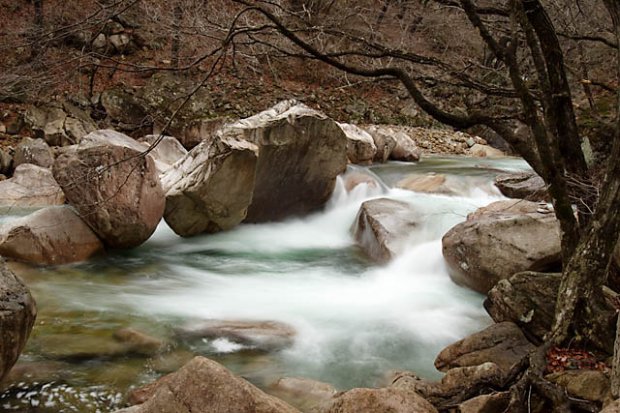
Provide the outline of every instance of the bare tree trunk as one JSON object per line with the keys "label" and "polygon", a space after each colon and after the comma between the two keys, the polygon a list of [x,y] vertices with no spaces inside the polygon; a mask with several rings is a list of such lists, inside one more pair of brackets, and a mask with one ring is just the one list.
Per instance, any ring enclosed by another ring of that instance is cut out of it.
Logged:
{"label": "bare tree trunk", "polygon": [[35,60],[41,53],[42,47],[41,43],[42,41],[43,26],[44,22],[43,5],[43,0],[33,0],[34,12],[34,33],[31,40],[31,60]]}
{"label": "bare tree trunk", "polygon": [[171,49],[171,63],[173,67],[178,69],[180,66],[181,33],[181,25],[183,14],[183,10],[179,0],[177,0],[174,7],[173,14],[173,25],[172,23],[173,31]]}

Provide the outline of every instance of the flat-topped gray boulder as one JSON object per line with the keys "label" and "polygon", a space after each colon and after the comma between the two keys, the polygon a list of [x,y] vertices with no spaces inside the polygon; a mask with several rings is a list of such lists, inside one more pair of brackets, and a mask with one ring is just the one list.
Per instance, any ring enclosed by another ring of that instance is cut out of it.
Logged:
{"label": "flat-topped gray boulder", "polygon": [[345,134],[347,138],[347,156],[350,162],[356,164],[371,164],[377,152],[377,148],[371,135],[356,125],[343,123],[338,123]]}
{"label": "flat-topped gray boulder", "polygon": [[140,156],[140,152],[123,146],[105,145],[94,146],[88,144],[65,148],[57,158],[53,168],[54,176],[62,188],[68,201],[78,212],[80,216],[94,231],[106,246],[113,248],[130,248],[140,245],[150,237],[155,230],[163,215],[165,204],[165,200],[154,161],[149,157]]}
{"label": "flat-topped gray boulder", "polygon": [[16,362],[26,343],[35,321],[37,311],[35,302],[25,284],[11,271],[7,267],[4,259],[0,258],[0,376],[0,382],[3,380]]}
{"label": "flat-topped gray boulder", "polygon": [[41,207],[52,205],[62,205],[65,201],[65,195],[49,169],[30,164],[21,164],[15,170],[12,178],[0,182],[0,207],[23,208]]}
{"label": "flat-topped gray boulder", "polygon": [[386,262],[398,255],[404,248],[412,230],[419,222],[420,216],[412,208],[410,204],[386,198],[380,198],[367,201],[362,204],[356,218],[353,229],[354,238],[358,244],[369,257],[378,262]]}
{"label": "flat-topped gray boulder", "polygon": [[218,133],[221,137],[245,140],[258,146],[258,159],[252,200],[245,222],[260,222],[277,221],[292,216],[301,216],[323,207],[330,197],[334,189],[337,176],[345,171],[347,163],[346,149],[347,141],[345,134],[336,122],[321,113],[295,101],[282,101],[270,109],[256,115],[225,126]]}
{"label": "flat-topped gray boulder", "polygon": [[204,357],[195,357],[178,371],[162,378],[150,386],[149,391],[152,395],[143,403],[133,408],[130,412],[141,413],[299,413],[299,411],[281,400],[266,394],[245,380],[235,376],[228,370],[219,364]]}
{"label": "flat-topped gray boulder", "polygon": [[466,221],[455,226],[445,234],[442,240],[444,257],[448,265],[450,276],[455,282],[485,294],[500,280],[508,278],[517,272],[526,271],[542,271],[555,268],[560,261],[560,232],[559,225],[552,211],[532,202],[521,200],[496,202],[469,215]]}
{"label": "flat-topped gray boulder", "polygon": [[448,346],[437,355],[434,366],[439,370],[445,372],[452,368],[474,366],[493,361],[505,374],[516,364],[531,351],[536,347],[528,341],[518,326],[511,322],[499,322]]}
{"label": "flat-topped gray boulder", "polygon": [[550,201],[550,196],[547,190],[546,185],[540,176],[533,172],[519,172],[521,173],[500,174],[495,179],[495,184],[502,194],[510,198],[517,198],[532,201]]}
{"label": "flat-topped gray boulder", "polygon": [[18,260],[41,265],[50,265],[63,264],[83,261],[103,250],[104,246],[92,230],[77,214],[71,206],[64,205],[44,208],[26,216],[0,223],[0,255]]}
{"label": "flat-topped gray boulder", "polygon": [[196,235],[204,232],[213,233],[233,228],[245,219],[251,202],[255,183],[258,149],[256,145],[242,139],[216,137],[211,140],[202,142],[188,153],[162,176],[162,184],[166,193],[166,205],[164,217],[169,226],[179,235],[184,236]]}

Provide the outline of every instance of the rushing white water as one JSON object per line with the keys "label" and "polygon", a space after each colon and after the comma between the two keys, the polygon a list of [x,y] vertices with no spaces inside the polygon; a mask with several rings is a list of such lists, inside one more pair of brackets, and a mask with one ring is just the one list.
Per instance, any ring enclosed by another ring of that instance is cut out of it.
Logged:
{"label": "rushing white water", "polygon": [[[81,275],[76,279],[66,275],[39,282],[35,289],[60,306],[71,309],[145,319],[154,324],[172,327],[205,319],[275,320],[291,325],[297,332],[293,346],[270,356],[269,366],[249,372],[260,380],[282,375],[310,377],[332,383],[341,388],[371,384],[392,369],[410,369],[423,376],[437,376],[433,366],[434,357],[444,346],[486,325],[489,321],[482,307],[482,297],[453,284],[448,276],[441,253],[441,236],[473,210],[501,198],[490,182],[494,172],[477,160],[438,158],[421,164],[389,164],[374,169],[389,185],[384,183],[366,168],[353,168],[352,173],[367,175],[368,181],[347,192],[344,179],[340,179],[333,196],[325,210],[310,216],[278,223],[240,226],[229,232],[186,239],[178,238],[163,222],[148,243],[133,251],[68,269]],[[350,230],[362,201],[379,197],[387,197],[407,202],[420,214],[420,224],[411,233],[406,252],[387,265],[377,266],[368,261],[354,244]],[[390,188],[399,178],[409,173],[425,173],[429,171],[444,172],[458,196],[424,194]],[[221,339],[192,349],[210,355],[233,353],[243,350],[243,346]],[[492,167],[506,170],[523,169],[525,164],[515,159],[493,162]],[[112,272],[115,276],[95,276]]]}

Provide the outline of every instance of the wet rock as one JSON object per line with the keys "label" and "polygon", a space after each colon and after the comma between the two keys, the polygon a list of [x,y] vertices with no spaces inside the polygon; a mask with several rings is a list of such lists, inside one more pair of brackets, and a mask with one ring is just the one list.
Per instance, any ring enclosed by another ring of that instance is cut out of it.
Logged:
{"label": "wet rock", "polygon": [[546,189],[546,185],[541,177],[532,172],[523,172],[521,173],[515,173],[498,175],[495,179],[495,184],[503,195],[512,198],[517,198],[532,201],[550,201],[550,197]]}
{"label": "wet rock", "polygon": [[451,194],[455,192],[446,185],[446,179],[445,175],[431,174],[433,175],[411,175],[403,179],[396,184],[397,188],[405,189],[417,192],[445,194]]}
{"label": "wet rock", "polygon": [[60,187],[53,177],[52,173],[49,169],[29,164],[22,164],[17,167],[14,172],[13,177],[7,180],[0,182],[0,206],[5,207],[22,208],[39,207],[51,205],[62,205],[65,201],[65,197]]}
{"label": "wet rock", "polygon": [[15,150],[13,161],[15,167],[22,164],[31,164],[50,169],[54,161],[54,157],[51,149],[45,141],[41,139],[34,139],[26,137],[20,143]]}
{"label": "wet rock", "polygon": [[80,146],[62,151],[54,163],[53,170],[54,176],[61,186],[69,203],[74,206],[82,218],[110,248],[131,248],[139,245],[148,239],[155,230],[163,215],[165,200],[155,165],[151,158],[138,156],[140,152],[124,147],[108,145],[99,146]]}
{"label": "wet rock", "polygon": [[4,379],[16,362],[25,345],[33,326],[37,313],[35,302],[28,289],[20,279],[8,269],[3,259],[0,258],[0,326],[2,333],[0,336],[0,382]]}
{"label": "wet rock", "polygon": [[193,149],[162,176],[162,182],[166,195],[166,205],[164,217],[169,226],[180,236],[190,236],[205,232],[212,233],[230,229],[242,222],[246,217],[252,198],[255,182],[258,151],[256,145],[240,140],[217,137],[210,141],[204,141]]}
{"label": "wet rock", "polygon": [[135,413],[227,413],[231,412],[240,413],[300,413],[296,409],[276,398],[266,394],[248,382],[235,376],[229,371],[217,363],[203,357],[196,357],[177,372],[167,377],[166,381],[161,381],[153,390],[153,395],[135,409]]}
{"label": "wet rock", "polygon": [[404,247],[412,229],[419,223],[420,216],[407,203],[384,198],[364,202],[361,206],[356,218],[353,230],[355,240],[369,257],[378,262],[386,262],[398,255]]}
{"label": "wet rock", "polygon": [[[155,159],[165,164],[170,166],[185,156],[188,152],[175,137],[168,136],[162,136],[161,141],[152,149],[151,154]],[[160,136],[157,135],[147,135],[139,141],[147,146],[153,145]]]}
{"label": "wet rock", "polygon": [[115,332],[113,336],[116,340],[127,345],[134,351],[144,354],[155,354],[162,350],[167,345],[164,341],[146,334],[133,328],[123,328]]}
{"label": "wet rock", "polygon": [[356,388],[348,391],[336,397],[328,407],[321,411],[324,413],[349,413],[372,412],[409,413],[413,412],[418,413],[437,413],[435,407],[414,391],[410,391],[406,389],[394,388],[368,389],[364,388]]}
{"label": "wet rock", "polygon": [[498,392],[500,393],[495,393],[478,396],[461,403],[458,407],[460,413],[496,413],[505,411],[510,401],[510,392]]}
{"label": "wet rock", "polygon": [[347,138],[337,123],[323,114],[295,101],[284,101],[263,112],[224,127],[220,132],[222,137],[241,139],[258,145],[258,158],[252,202],[248,209],[246,222],[260,222],[277,221],[292,216],[304,215],[323,207],[333,192],[338,175],[345,171],[347,163],[346,152]]}
{"label": "wet rock", "polygon": [[233,342],[252,347],[260,350],[271,351],[287,347],[293,344],[294,338],[297,332],[290,326],[283,323],[272,321],[217,320],[209,320],[189,325],[176,331],[177,335],[185,339],[192,339],[201,338],[214,339],[223,338]]}
{"label": "wet rock", "polygon": [[381,187],[381,184],[371,175],[359,172],[348,172],[342,176],[344,182],[345,190],[350,193],[352,190],[360,185],[365,185],[369,188],[373,189],[377,189]]}
{"label": "wet rock", "polygon": [[545,379],[553,383],[560,385],[565,388],[569,395],[581,399],[603,403],[612,400],[610,384],[610,379],[606,374],[600,371],[590,370],[575,370],[573,371],[566,371],[554,373],[545,376]]}
{"label": "wet rock", "polygon": [[439,370],[444,372],[455,367],[463,367],[480,365],[486,362],[494,362],[505,374],[535,347],[525,337],[517,325],[511,322],[501,322],[490,326],[459,341],[452,344],[441,351],[435,361],[435,367]]}
{"label": "wet rock", "polygon": [[485,308],[489,314],[496,322],[511,321],[518,325],[525,334],[539,342],[549,330],[554,316],[556,298],[561,278],[561,274],[556,274],[529,272],[523,272],[498,282],[496,286],[488,292],[488,297],[484,303]]}
{"label": "wet rock", "polygon": [[500,150],[487,145],[480,144],[476,144],[471,147],[468,151],[471,156],[478,157],[490,157],[494,158],[507,156]]}
{"label": "wet rock", "polygon": [[19,360],[13,367],[6,376],[0,385],[0,391],[5,388],[9,387],[13,384],[22,383],[26,385],[31,385],[35,383],[48,383],[56,381],[61,381],[68,377],[72,367],[70,364],[54,361],[42,361],[26,362]]}
{"label": "wet rock", "polygon": [[289,377],[284,377],[279,379],[269,387],[278,396],[286,400],[295,401],[295,405],[300,406],[304,406],[306,410],[315,409],[320,406],[325,405],[338,392],[335,388],[329,384],[305,378]]}
{"label": "wet rock", "polygon": [[396,140],[389,131],[377,125],[371,125],[364,128],[372,136],[377,150],[373,161],[386,162],[389,158],[397,143]]}
{"label": "wet rock", "polygon": [[356,164],[371,164],[376,154],[377,148],[371,135],[362,129],[352,124],[338,123],[345,134],[347,138],[347,156],[350,162]]}
{"label": "wet rock", "polygon": [[499,280],[507,278],[520,271],[542,271],[555,268],[560,260],[560,229],[555,215],[546,211],[539,211],[540,207],[537,203],[520,200],[516,201],[499,201],[469,215],[466,221],[450,229],[442,239],[444,257],[447,263],[451,278],[457,283],[468,287],[483,294],[489,291]]}
{"label": "wet rock", "polygon": [[13,219],[0,224],[0,255],[31,263],[43,265],[56,265],[83,261],[103,250],[103,244],[70,206],[54,206],[45,208],[23,217]]}

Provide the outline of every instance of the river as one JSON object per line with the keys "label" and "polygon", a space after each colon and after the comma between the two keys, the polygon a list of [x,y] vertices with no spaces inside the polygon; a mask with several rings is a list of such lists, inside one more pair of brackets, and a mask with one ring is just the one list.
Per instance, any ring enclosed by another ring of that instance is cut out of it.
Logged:
{"label": "river", "polygon": [[[514,158],[492,160],[461,157],[428,157],[417,163],[391,163],[369,167],[352,167],[355,173],[369,174],[382,184],[371,187],[363,183],[347,193],[341,178],[326,209],[306,217],[273,224],[241,225],[230,232],[180,239],[162,222],[153,237],[141,247],[75,265],[36,269],[14,264],[14,268],[28,283],[40,309],[35,327],[21,362],[35,372],[0,395],[0,406],[7,411],[44,413],[59,412],[108,412],[120,406],[128,389],[176,369],[197,353],[214,359],[263,388],[281,376],[301,376],[328,382],[342,390],[354,387],[379,385],[391,370],[412,370],[422,377],[437,378],[441,375],[432,367],[435,356],[443,347],[491,323],[482,306],[483,297],[450,282],[441,253],[441,237],[450,227],[464,220],[468,212],[502,198],[491,182],[500,171],[515,171],[528,169],[524,161]],[[411,232],[406,252],[385,266],[371,263],[354,243],[350,230],[362,201],[382,196],[410,203],[419,214],[419,225]],[[207,319],[271,320],[286,323],[297,331],[292,346],[279,351],[264,352],[223,339],[209,340],[176,340],[175,329]],[[115,353],[114,331],[130,326],[170,343],[165,353],[151,357]],[[395,183],[410,174],[444,173],[454,195],[423,194],[394,188]]]}

